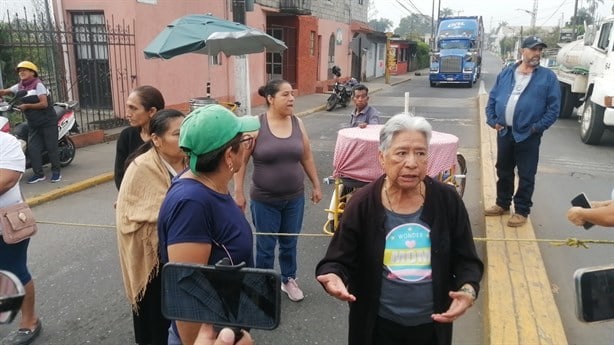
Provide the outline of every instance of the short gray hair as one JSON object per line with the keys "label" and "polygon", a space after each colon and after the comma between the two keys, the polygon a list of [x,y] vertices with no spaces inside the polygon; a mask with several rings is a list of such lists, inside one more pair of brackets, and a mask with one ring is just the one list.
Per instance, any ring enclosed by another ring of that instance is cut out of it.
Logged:
{"label": "short gray hair", "polygon": [[394,136],[401,132],[408,131],[417,131],[424,134],[428,146],[432,133],[432,127],[428,121],[424,117],[414,116],[411,114],[400,113],[393,116],[388,120],[380,131],[379,150],[382,152],[386,152],[390,147]]}

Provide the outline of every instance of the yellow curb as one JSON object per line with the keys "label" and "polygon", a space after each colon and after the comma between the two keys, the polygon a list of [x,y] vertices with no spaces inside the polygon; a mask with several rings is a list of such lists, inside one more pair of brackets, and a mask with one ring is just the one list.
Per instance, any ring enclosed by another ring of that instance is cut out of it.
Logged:
{"label": "yellow curb", "polygon": [[114,174],[113,172],[108,172],[100,175],[89,178],[73,184],[30,198],[26,199],[26,203],[30,206],[33,207],[52,200],[57,199],[63,196],[81,191],[106,182],[113,180]]}
{"label": "yellow curb", "polygon": [[295,114],[296,117],[300,117],[304,116],[317,112],[324,110],[326,108],[326,104],[324,104],[308,110],[300,112]]}
{"label": "yellow curb", "polygon": [[[487,260],[486,275],[484,313],[486,319],[485,344],[552,344],[563,345],[568,343],[539,248],[536,242],[486,242],[486,256]],[[484,206],[488,207],[496,202],[496,173],[494,165],[496,158],[496,132],[485,123],[485,108],[488,97],[481,83],[478,99],[480,119],[481,156]],[[507,227],[507,216],[485,217],[485,234],[487,238],[526,239],[535,239],[535,234],[530,218],[524,226],[516,228]]]}

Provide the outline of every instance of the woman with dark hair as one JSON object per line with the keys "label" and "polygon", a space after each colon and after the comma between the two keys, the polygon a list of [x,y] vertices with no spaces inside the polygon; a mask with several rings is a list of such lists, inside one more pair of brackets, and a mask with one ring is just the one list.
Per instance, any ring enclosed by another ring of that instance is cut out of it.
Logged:
{"label": "woman with dark hair", "polygon": [[144,85],[136,88],[131,92],[126,102],[127,111],[126,117],[131,126],[122,131],[117,141],[114,175],[115,183],[118,190],[119,190],[126,168],[126,162],[131,153],[149,140],[150,136],[149,123],[154,114],[165,107],[164,98],[159,90],[149,85]]}
{"label": "woman with dark hair", "polygon": [[[258,119],[251,116],[238,117],[221,105],[214,104],[198,108],[187,117],[181,127],[179,145],[189,156],[189,170],[174,180],[160,209],[158,224],[159,245],[162,263],[176,262],[212,265],[225,258],[233,265],[243,262],[249,267],[253,267],[253,241],[251,227],[229,193],[228,185],[234,174],[242,168],[245,154],[253,147],[254,137],[248,133],[255,131],[260,127]],[[199,332],[200,323],[173,321],[169,330],[169,345],[184,344],[193,344]]]}
{"label": "woman with dark hair", "polygon": [[[321,200],[322,195],[309,139],[303,122],[293,114],[294,98],[292,86],[286,80],[273,80],[259,89],[259,94],[265,98],[268,107],[267,111],[259,116],[261,128],[254,147],[249,150],[244,167],[251,156],[254,163],[250,196],[251,200],[250,207],[253,223],[259,232],[287,234],[299,234],[302,227],[304,208],[304,179],[306,174],[312,184],[311,202],[317,203]],[[256,267],[274,269],[275,247],[279,241],[279,262],[282,279],[282,289],[292,301],[301,301],[304,296],[296,281],[297,261],[297,236],[257,236]],[[235,181],[235,196],[237,204],[244,210],[246,203],[243,189],[245,168],[237,174]]]}
{"label": "woman with dark hair", "polygon": [[168,329],[170,322],[163,317],[161,311],[161,281],[159,273],[160,267],[157,226],[159,209],[171,183],[171,179],[187,167],[187,157],[178,144],[180,127],[185,115],[179,111],[169,109],[158,111],[152,118],[148,126],[150,139],[134,152],[134,159],[128,162],[128,166],[118,194],[116,213],[117,234],[120,263],[126,295],[132,307],[136,344],[167,345]]}

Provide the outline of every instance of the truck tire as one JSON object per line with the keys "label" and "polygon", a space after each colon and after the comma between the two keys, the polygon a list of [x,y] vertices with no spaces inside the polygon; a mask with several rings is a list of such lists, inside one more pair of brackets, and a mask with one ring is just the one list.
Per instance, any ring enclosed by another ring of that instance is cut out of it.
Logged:
{"label": "truck tire", "polygon": [[576,94],[572,93],[569,85],[564,84],[560,84],[561,97],[560,112],[559,118],[568,118],[572,116],[574,108],[578,106],[579,98]]}
{"label": "truck tire", "polygon": [[474,83],[473,81],[469,81],[469,82],[465,84],[466,88],[472,88]]}
{"label": "truck tire", "polygon": [[435,82],[431,81],[430,82],[430,87],[436,87],[437,85]]}
{"label": "truck tire", "polygon": [[593,103],[589,97],[586,101],[580,124],[580,135],[581,139],[585,144],[592,145],[597,145],[600,141],[605,128],[603,121],[604,113],[605,109],[597,104]]}

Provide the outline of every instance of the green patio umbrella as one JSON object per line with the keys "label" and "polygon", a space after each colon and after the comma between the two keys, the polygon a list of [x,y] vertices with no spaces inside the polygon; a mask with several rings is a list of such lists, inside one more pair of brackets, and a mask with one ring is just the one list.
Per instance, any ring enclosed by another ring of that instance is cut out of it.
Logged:
{"label": "green patio umbrella", "polygon": [[144,50],[145,58],[156,58],[168,59],[187,53],[197,53],[209,55],[216,55],[223,52],[226,56],[242,55],[263,52],[280,52],[287,49],[285,43],[259,30],[237,23],[216,17],[210,14],[190,14],[175,20],[153,39]]}

